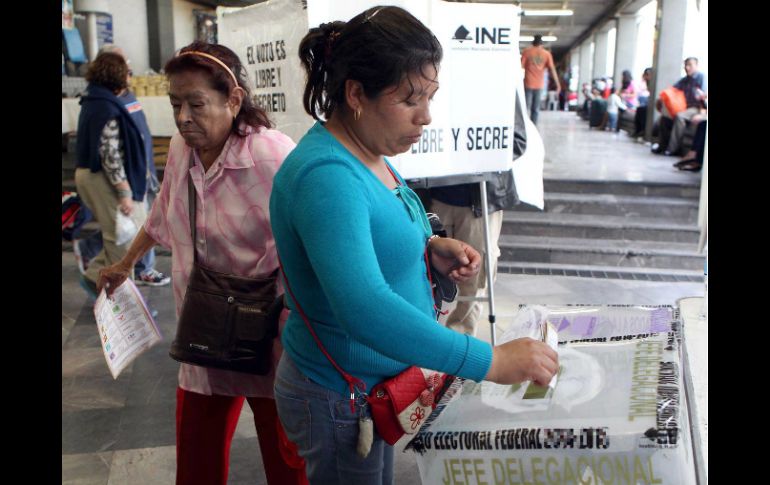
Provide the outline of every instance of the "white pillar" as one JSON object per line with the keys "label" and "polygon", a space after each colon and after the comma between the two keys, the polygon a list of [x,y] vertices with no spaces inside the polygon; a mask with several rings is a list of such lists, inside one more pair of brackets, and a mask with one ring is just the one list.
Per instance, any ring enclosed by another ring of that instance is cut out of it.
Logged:
{"label": "white pillar", "polygon": [[655,92],[658,93],[663,89],[673,84],[684,75],[683,62],[685,56],[683,51],[684,47],[685,31],[688,3],[693,0],[659,0],[662,10],[656,48]]}
{"label": "white pillar", "polygon": [[96,13],[92,12],[88,12],[84,14],[86,18],[85,47],[88,59],[92,61],[96,58],[99,49],[97,33],[97,22]]}
{"label": "white pillar", "polygon": [[593,57],[593,77],[602,77],[613,74],[607,72],[607,54],[609,46],[608,43],[608,31],[601,30],[595,33],[594,39],[595,45]]}
{"label": "white pillar", "polygon": [[85,16],[85,31],[81,33],[84,43],[84,47],[89,61],[94,61],[100,47],[98,41],[97,13],[111,14],[108,0],[79,0],[73,5],[76,12]]}
{"label": "white pillar", "polygon": [[[570,80],[571,86],[564,86],[563,89],[570,89],[579,92],[581,88],[579,83],[580,73],[580,49],[575,47],[570,53],[570,61],[569,66]],[[575,81],[571,80],[576,77]]]}
{"label": "white pillar", "polygon": [[637,22],[635,14],[624,14],[619,16],[616,39],[614,78],[614,84],[617,88],[622,85],[622,73],[625,69],[631,71],[633,78],[637,81],[641,76],[641,72],[635,72],[634,69],[636,63],[637,43]]}
{"label": "white pillar", "polygon": [[654,66],[654,48],[655,38],[657,1],[653,0],[636,12],[636,38],[635,61],[632,70],[634,77],[640,79],[644,69]]}
{"label": "white pillar", "polygon": [[583,42],[579,48],[580,56],[579,82],[578,91],[579,95],[578,99],[580,106],[585,101],[585,97],[582,92],[582,87],[584,83],[588,83],[589,89],[593,78],[593,43],[591,37]]}
{"label": "white pillar", "polygon": [[688,0],[687,16],[685,30],[685,37],[683,50],[684,58],[691,57],[695,57],[699,59],[699,71],[706,73],[708,72],[708,0]]}

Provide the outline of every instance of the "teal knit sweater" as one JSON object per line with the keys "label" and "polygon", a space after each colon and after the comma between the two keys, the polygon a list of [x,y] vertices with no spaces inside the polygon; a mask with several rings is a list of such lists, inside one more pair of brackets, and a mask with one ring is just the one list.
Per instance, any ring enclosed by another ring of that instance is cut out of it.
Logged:
{"label": "teal knit sweater", "polygon": [[[270,217],[277,248],[293,293],[329,353],[344,370],[365,382],[368,388],[414,365],[481,381],[491,366],[492,350],[488,343],[448,329],[435,322],[424,258],[426,238],[420,221],[412,220],[404,203],[330,134],[322,124],[316,123],[289,155],[275,176],[270,203]],[[346,395],[348,385],[319,349],[306,327],[292,299],[288,298],[291,314],[282,333],[282,346],[304,374],[323,386]]]}

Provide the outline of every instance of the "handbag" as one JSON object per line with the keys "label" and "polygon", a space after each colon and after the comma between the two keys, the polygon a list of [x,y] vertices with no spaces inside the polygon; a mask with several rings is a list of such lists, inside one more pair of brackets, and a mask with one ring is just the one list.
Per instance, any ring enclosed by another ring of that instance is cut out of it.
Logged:
{"label": "handbag", "polygon": [[371,393],[366,399],[370,407],[375,426],[378,432],[388,444],[393,445],[405,434],[413,434],[417,433],[433,410],[438,402],[437,396],[442,389],[447,378],[446,374],[412,366],[401,373],[374,386]]}
{"label": "handbag", "polygon": [[659,97],[665,106],[668,112],[672,118],[675,118],[678,113],[687,109],[687,102],[685,96],[684,91],[674,87],[668,87],[661,92]]}
{"label": "handbag", "polygon": [[[171,345],[169,356],[180,362],[206,367],[223,369],[266,376],[271,370],[273,339],[278,335],[278,321],[283,305],[283,296],[276,297],[278,269],[265,278],[253,278],[218,272],[207,268],[198,263],[197,252],[193,246],[193,266],[179,317],[176,336]],[[196,212],[195,190],[188,174],[189,207],[192,241],[196,240],[195,216]],[[191,152],[190,167],[194,163]]]}
{"label": "handbag", "polygon": [[[279,265],[284,277],[286,288],[305,324],[320,349],[349,385],[351,411],[355,412],[356,393],[364,397],[371,410],[374,426],[384,441],[391,445],[395,444],[404,434],[416,434],[427,418],[435,408],[448,376],[444,373],[411,366],[399,374],[373,386],[371,394],[367,394],[366,385],[362,380],[347,373],[334,361],[313,329],[310,322],[293,293],[279,257]],[[364,431],[372,423],[363,414],[359,419],[359,454],[365,458],[371,446],[372,434]],[[428,256],[426,247],[425,257],[427,265]]]}

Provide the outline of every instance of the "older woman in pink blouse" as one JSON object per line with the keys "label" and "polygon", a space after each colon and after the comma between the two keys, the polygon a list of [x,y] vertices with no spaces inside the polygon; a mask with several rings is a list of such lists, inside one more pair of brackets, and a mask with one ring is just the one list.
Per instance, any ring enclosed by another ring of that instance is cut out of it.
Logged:
{"label": "older woman in pink blouse", "polygon": [[[125,280],[137,259],[157,243],[172,249],[172,278],[177,315],[183,303],[193,263],[193,250],[202,265],[215,271],[255,278],[269,276],[279,267],[269,219],[269,200],[274,176],[286,156],[296,145],[285,135],[272,129],[265,113],[255,105],[249,92],[244,68],[236,54],[224,46],[195,42],[182,50],[164,66],[169,79],[169,94],[179,132],[171,140],[162,188],[147,220],[123,260],[101,271],[98,287],[106,286],[109,292]],[[274,371],[282,350],[278,337],[273,344],[273,368],[267,376],[260,376],[181,363],[177,393],[177,484],[227,484],[230,445],[244,400],[252,407],[268,484],[305,484],[304,464],[283,432],[277,417],[273,391]],[[192,242],[188,196],[188,173],[196,193],[196,240]],[[190,155],[195,163],[190,167]]]}

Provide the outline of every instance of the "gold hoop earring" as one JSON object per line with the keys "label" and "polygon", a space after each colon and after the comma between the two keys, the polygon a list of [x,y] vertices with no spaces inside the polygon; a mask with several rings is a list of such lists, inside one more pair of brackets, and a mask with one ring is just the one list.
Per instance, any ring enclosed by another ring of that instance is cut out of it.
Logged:
{"label": "gold hoop earring", "polygon": [[356,109],[354,113],[354,120],[357,121],[360,119],[361,112],[360,109]]}

